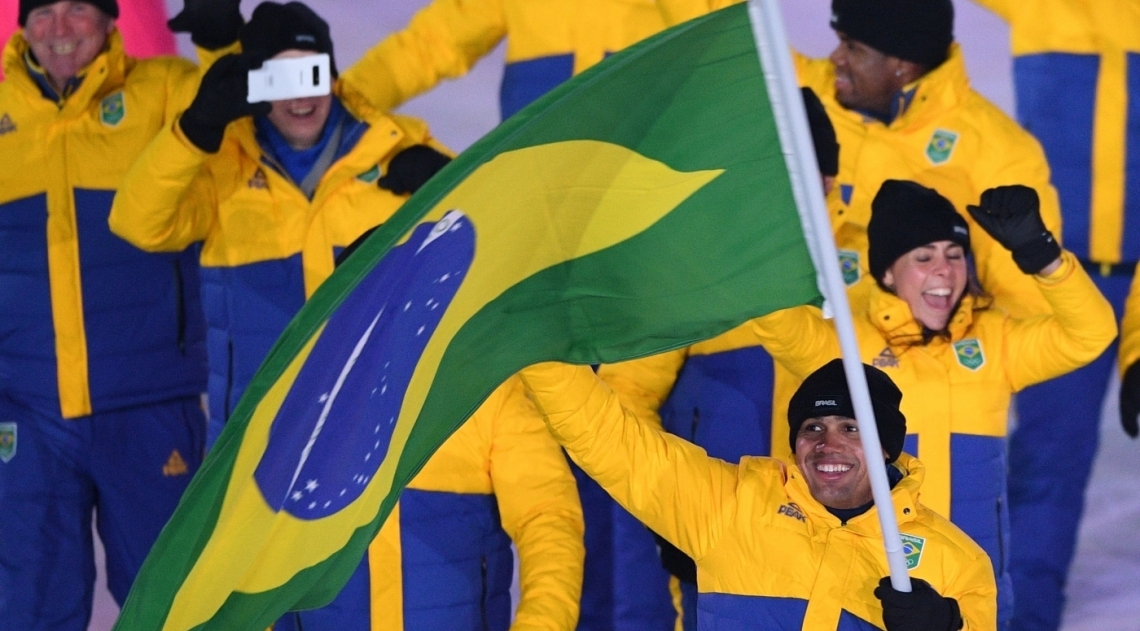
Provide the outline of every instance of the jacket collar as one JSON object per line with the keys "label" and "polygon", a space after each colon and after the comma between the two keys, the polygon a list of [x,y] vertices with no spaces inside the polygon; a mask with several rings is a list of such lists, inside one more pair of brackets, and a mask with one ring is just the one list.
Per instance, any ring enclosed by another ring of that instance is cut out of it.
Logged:
{"label": "jacket collar", "polygon": [[933,119],[944,115],[947,110],[957,107],[969,93],[970,87],[963,55],[959,44],[953,43],[947,60],[939,66],[903,88],[892,97],[890,119],[885,121],[863,113],[865,119],[878,120],[894,130],[923,126]]}
{"label": "jacket collar", "polygon": [[[75,115],[86,110],[91,102],[100,100],[123,85],[126,75],[135,62],[125,54],[120,33],[116,27],[109,35],[103,51],[77,76],[82,78],[70,93],[63,95],[62,101],[55,103],[61,111]],[[32,76],[36,69],[29,66],[27,62],[30,58],[30,48],[21,30],[16,32],[9,40],[3,51],[0,61],[4,71],[5,81],[37,100],[46,100],[40,86]]]}
{"label": "jacket collar", "polygon": [[[896,295],[884,290],[872,281],[868,299],[868,318],[892,348],[897,356],[922,338],[923,327],[914,317],[907,303]],[[963,339],[973,323],[973,314],[978,305],[974,296],[967,293],[962,298],[959,306],[953,315],[948,325],[951,342]],[[930,344],[937,345],[942,338],[936,338]]]}
{"label": "jacket collar", "polygon": [[[877,507],[873,506],[867,512],[853,518],[844,526],[836,516],[832,514],[812,496],[802,474],[796,465],[787,465],[786,471],[785,490],[788,496],[807,516],[809,521],[817,531],[845,528],[859,535],[882,538]],[[904,453],[893,465],[903,473],[903,479],[890,491],[895,515],[900,527],[916,519],[920,491],[925,475],[925,466],[916,458]]]}

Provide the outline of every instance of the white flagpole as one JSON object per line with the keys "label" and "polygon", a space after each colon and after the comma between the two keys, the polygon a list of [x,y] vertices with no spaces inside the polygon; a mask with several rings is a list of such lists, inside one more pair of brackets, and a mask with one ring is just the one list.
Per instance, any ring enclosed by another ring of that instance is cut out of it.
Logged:
{"label": "white flagpole", "polygon": [[826,303],[833,311],[842,353],[843,363],[856,415],[874,498],[884,538],[892,585],[897,591],[910,592],[911,586],[892,500],[884,460],[877,456],[882,450],[857,343],[852,317],[838,263],[838,255],[818,174],[817,162],[777,0],[748,0],[749,15],[791,181],[795,200]]}

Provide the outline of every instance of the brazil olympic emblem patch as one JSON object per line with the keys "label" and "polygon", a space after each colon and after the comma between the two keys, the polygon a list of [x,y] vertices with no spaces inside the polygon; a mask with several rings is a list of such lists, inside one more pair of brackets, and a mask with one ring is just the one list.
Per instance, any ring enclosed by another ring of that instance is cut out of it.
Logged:
{"label": "brazil olympic emblem patch", "polygon": [[858,251],[848,250],[838,250],[838,257],[844,282],[848,286],[852,286],[861,279],[860,258]]}
{"label": "brazil olympic emblem patch", "polygon": [[17,442],[17,425],[13,422],[0,423],[0,462],[6,463],[12,460],[16,456]]}
{"label": "brazil olympic emblem patch", "polygon": [[115,126],[121,122],[125,115],[125,103],[123,93],[120,91],[106,97],[101,101],[100,108],[100,119],[103,124],[110,126]]}
{"label": "brazil olympic emblem patch", "polygon": [[953,152],[958,137],[958,133],[939,129],[934,131],[931,139],[926,149],[926,155],[933,165],[939,165],[949,160]]}
{"label": "brazil olympic emblem patch", "polygon": [[912,570],[918,567],[920,564],[925,542],[924,538],[914,536],[905,534],[901,534],[902,544],[902,548],[906,561],[907,569]]}
{"label": "brazil olympic emblem patch", "polygon": [[985,361],[984,356],[980,342],[976,338],[971,338],[955,342],[953,346],[958,362],[964,367],[972,371],[976,371],[983,366]]}

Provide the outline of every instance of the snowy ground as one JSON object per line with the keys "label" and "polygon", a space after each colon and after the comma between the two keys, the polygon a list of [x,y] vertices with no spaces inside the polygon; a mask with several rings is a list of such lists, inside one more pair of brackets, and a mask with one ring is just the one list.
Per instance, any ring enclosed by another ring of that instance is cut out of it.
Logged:
{"label": "snowy ground", "polygon": [[[1102,419],[1101,446],[1088,495],[1088,503],[1070,581],[1063,631],[1140,631],[1140,494],[1136,464],[1140,461],[1140,442],[1128,440],[1121,429],[1114,405],[1107,405]],[[465,148],[498,123],[497,93],[502,67],[502,46],[482,60],[466,77],[445,84],[405,105],[401,111],[427,120],[436,136],[456,151]],[[1008,32],[1003,22],[969,2],[957,0],[956,39],[963,45],[973,86],[1008,112],[1012,108]],[[401,26],[428,0],[309,0],[309,4],[331,23],[339,67],[346,68],[373,43]],[[836,42],[828,26],[829,0],[781,0],[791,40],[801,52],[824,57]],[[118,609],[101,583],[97,592],[91,631],[109,630]],[[181,7],[181,0],[166,0],[173,11]],[[247,15],[257,3],[245,0],[243,7]],[[188,39],[179,42],[184,51],[190,51]],[[1115,401],[1115,385],[1107,401]],[[100,558],[99,569],[102,583],[103,564]]]}

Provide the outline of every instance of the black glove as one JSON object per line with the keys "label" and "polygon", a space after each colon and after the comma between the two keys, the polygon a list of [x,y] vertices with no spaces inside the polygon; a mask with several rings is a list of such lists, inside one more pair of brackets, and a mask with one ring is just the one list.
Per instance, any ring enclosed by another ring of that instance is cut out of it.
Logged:
{"label": "black glove", "polygon": [[414,145],[403,150],[393,157],[384,176],[378,179],[377,183],[379,187],[390,191],[396,194],[413,194],[436,173],[450,162],[451,158],[426,145]]}
{"label": "black glove", "polygon": [[218,151],[228,123],[243,117],[268,114],[272,106],[269,102],[247,103],[248,83],[247,71],[260,67],[262,61],[245,54],[223,56],[203,76],[198,92],[190,106],[182,115],[180,123],[183,134],[198,148],[211,154]]}
{"label": "black glove", "polygon": [[979,206],[970,205],[966,208],[980,226],[1011,253],[1016,264],[1025,274],[1036,274],[1061,256],[1061,249],[1051,233],[1046,229],[1040,214],[1038,194],[1034,189],[1020,185],[1013,185],[993,188],[983,192]]}
{"label": "black glove", "polygon": [[1121,383],[1119,398],[1119,407],[1123,429],[1129,436],[1135,439],[1140,435],[1140,425],[1138,425],[1138,415],[1140,415],[1140,362],[1135,362],[1124,373]]}
{"label": "black glove", "polygon": [[823,105],[813,90],[808,87],[802,87],[801,91],[810,130],[816,154],[818,167],[821,175],[827,177],[835,177],[838,173],[839,146],[833,125]]}
{"label": "black glove", "polygon": [[897,591],[892,587],[889,576],[881,579],[873,594],[883,603],[883,618],[887,631],[957,631],[964,626],[958,603],[955,599],[942,597],[926,582],[920,579],[911,579],[912,591],[908,593]]}
{"label": "black glove", "polygon": [[176,16],[167,22],[169,29],[175,33],[189,32],[194,45],[210,50],[217,50],[238,41],[240,30],[244,24],[244,19],[239,9],[240,0],[185,0],[183,10]]}
{"label": "black glove", "polygon": [[339,268],[364,242],[369,237],[374,233],[378,225],[368,229],[337,255],[334,260],[334,267]]}

